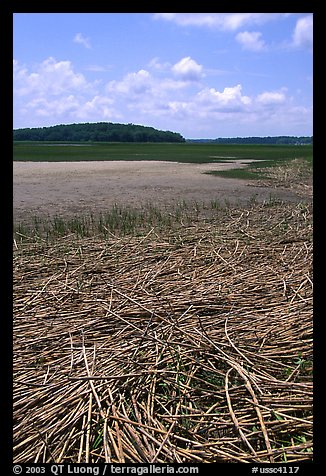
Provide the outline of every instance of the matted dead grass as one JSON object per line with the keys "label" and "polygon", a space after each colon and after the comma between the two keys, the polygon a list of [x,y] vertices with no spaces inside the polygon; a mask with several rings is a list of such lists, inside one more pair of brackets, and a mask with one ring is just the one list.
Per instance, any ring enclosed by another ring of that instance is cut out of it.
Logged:
{"label": "matted dead grass", "polygon": [[283,187],[294,192],[299,196],[307,200],[312,199],[313,197],[313,179],[312,166],[303,159],[301,158],[291,160],[287,163],[278,166],[256,169],[257,170],[264,174],[267,179],[263,180],[258,180],[256,185],[260,187],[273,187],[276,189]]}
{"label": "matted dead grass", "polygon": [[154,229],[142,236],[105,238],[96,236],[80,239],[71,234],[52,242],[15,239],[14,251],[14,462],[111,462],[116,463],[287,462],[310,460],[312,455],[312,211],[309,205],[264,204],[245,209],[233,208],[218,211],[214,220],[159,233]]}

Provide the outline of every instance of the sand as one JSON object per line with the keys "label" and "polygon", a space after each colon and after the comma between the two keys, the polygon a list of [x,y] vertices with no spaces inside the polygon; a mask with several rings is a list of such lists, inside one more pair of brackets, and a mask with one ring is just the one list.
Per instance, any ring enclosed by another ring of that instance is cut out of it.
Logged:
{"label": "sand", "polygon": [[109,209],[115,204],[137,207],[150,203],[160,206],[172,205],[184,200],[202,202],[218,201],[222,205],[226,203],[235,204],[244,204],[251,200],[263,201],[271,198],[297,202],[301,198],[289,189],[257,186],[253,181],[249,182],[245,180],[224,178],[203,173],[214,170],[222,170],[244,166],[248,161],[235,160],[231,162],[203,164],[189,164],[170,162],[144,161],[54,162],[13,162],[13,208],[15,221],[26,220],[32,216],[74,215],[78,213],[103,212]]}

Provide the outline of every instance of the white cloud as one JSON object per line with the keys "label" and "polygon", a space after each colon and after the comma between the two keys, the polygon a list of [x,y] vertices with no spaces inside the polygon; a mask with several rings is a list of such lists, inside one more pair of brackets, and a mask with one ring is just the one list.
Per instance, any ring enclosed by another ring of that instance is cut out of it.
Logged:
{"label": "white cloud", "polygon": [[217,26],[222,24],[222,14],[206,13],[157,13],[153,15],[155,19],[161,19],[174,22],[175,23],[182,26]]}
{"label": "white cloud", "polygon": [[65,96],[65,95],[59,98],[53,98],[37,97],[26,103],[23,112],[26,114],[31,114],[35,118],[49,118],[53,122],[62,122],[64,117],[64,122],[71,121],[114,120],[121,118],[121,115],[114,109],[113,105],[114,101],[110,98],[98,95],[88,100],[82,97],[78,98],[73,95]]}
{"label": "white cloud", "polygon": [[161,62],[157,57],[151,61],[152,69],[140,69],[105,84],[90,82],[82,74],[78,72],[70,61],[58,61],[51,57],[31,68],[14,61],[15,111],[18,127],[31,127],[48,124],[88,121],[115,120],[126,122],[142,123],[156,127],[179,131],[187,137],[194,137],[194,131],[213,131],[211,137],[222,135],[217,130],[232,130],[236,123],[236,134],[241,136],[242,126],[247,128],[244,135],[254,135],[253,130],[262,130],[271,124],[270,135],[275,130],[290,130],[290,125],[296,130],[303,130],[305,124],[311,124],[311,109],[302,110],[301,118],[295,118],[299,105],[288,97],[286,88],[275,90],[262,90],[254,95],[248,95],[241,84],[226,83],[221,87],[212,87],[211,75],[204,76],[204,67],[188,56],[174,64]]}
{"label": "white cloud", "polygon": [[280,104],[285,102],[286,98],[285,92],[283,91],[273,91],[271,92],[264,92],[258,95],[256,99],[258,103],[262,104],[263,105],[267,105]]}
{"label": "white cloud", "polygon": [[295,47],[302,48],[300,47],[312,49],[313,43],[313,19],[312,15],[311,15],[298,19],[293,35],[293,46]]}
{"label": "white cloud", "polygon": [[25,68],[20,66],[18,62],[14,63],[14,76],[15,94],[22,96],[31,94],[44,95],[60,95],[72,91],[79,91],[91,88],[91,84],[87,82],[84,76],[80,73],[75,73],[70,61],[56,61],[53,57],[49,57],[37,66],[36,71],[30,72]]}
{"label": "white cloud", "polygon": [[164,103],[157,101],[153,98],[149,101],[142,101],[132,107],[140,113],[148,112],[157,117],[165,117],[175,121],[177,129],[183,128],[183,123],[197,121],[195,128],[200,127],[200,124],[208,128],[210,122],[223,124],[223,126],[231,127],[235,122],[238,124],[255,124],[259,127],[276,119],[278,114],[285,118],[290,108],[286,98],[285,89],[280,91],[266,91],[255,97],[243,94],[242,90],[242,86],[239,84],[235,86],[227,87],[220,91],[214,88],[207,87],[202,89],[198,93],[191,95],[184,99],[179,99],[172,96]]}
{"label": "white cloud", "polygon": [[116,111],[113,106],[114,102],[111,98],[104,96],[97,95],[91,99],[87,101],[79,107],[75,114],[76,118],[81,120],[106,119],[106,120],[119,119],[121,118],[121,114]]}
{"label": "white cloud", "polygon": [[114,93],[119,93],[136,96],[141,95],[151,90],[152,84],[152,75],[146,70],[142,69],[137,72],[128,73],[122,80],[113,80],[108,83],[106,88],[107,92]]}
{"label": "white cloud", "polygon": [[91,48],[90,38],[84,36],[80,33],[77,33],[72,41],[79,44],[81,44],[88,49],[92,49]]}
{"label": "white cloud", "polygon": [[28,102],[25,107],[27,111],[32,112],[34,115],[44,117],[52,117],[50,118],[59,117],[62,115],[68,115],[72,112],[78,110],[80,104],[77,98],[73,94],[68,96],[64,96],[60,98],[54,99],[48,99],[44,97],[37,97]]}
{"label": "white cloud", "polygon": [[259,24],[274,20],[288,14],[270,13],[156,13],[154,15],[154,19],[160,19],[176,23],[181,26],[186,26],[209,27],[225,30],[234,31],[244,26],[244,25]]}
{"label": "white cloud", "polygon": [[108,65],[106,66],[93,64],[86,67],[87,72],[88,71],[99,72],[107,72],[112,70],[114,68],[110,65]]}
{"label": "white cloud", "polygon": [[250,111],[250,105],[253,103],[251,98],[242,94],[242,89],[241,84],[233,87],[225,87],[223,91],[218,91],[214,88],[210,88],[206,87],[194,95],[190,96],[185,100],[173,99],[168,100],[164,107],[155,107],[156,113],[169,118],[179,121],[205,121],[207,128],[210,121],[217,121],[221,120],[226,121],[231,120],[240,120],[241,117],[246,117]]}
{"label": "white cloud", "polygon": [[[306,108],[291,104],[291,100],[286,96],[286,87],[278,91],[265,91],[255,96],[249,96],[243,93],[243,87],[239,84],[219,90],[207,87],[183,100],[176,98],[168,100],[164,108],[152,103],[152,109],[160,120],[180,131],[187,137],[204,137],[200,131],[205,131],[205,137],[211,137],[239,135],[277,135],[281,134],[300,135],[306,126],[311,123],[311,108]],[[195,136],[193,131],[197,131]]]}
{"label": "white cloud", "polygon": [[250,97],[242,94],[242,86],[239,84],[233,87],[225,87],[222,92],[218,91],[214,88],[206,88],[199,92],[197,96],[199,103],[204,104],[211,108],[215,110],[225,111],[230,110],[236,111],[242,110],[245,106],[250,105],[252,101]]}
{"label": "white cloud", "polygon": [[243,48],[243,49],[251,51],[260,51],[264,50],[266,46],[264,40],[260,39],[262,35],[261,32],[254,32],[243,31],[245,32],[240,32],[235,36],[236,40],[240,43]]}
{"label": "white cloud", "polygon": [[26,75],[27,77],[28,73],[27,69],[23,66],[16,60],[14,58],[13,63],[13,76],[14,84],[16,84],[20,82],[21,80],[22,84],[26,79]]}
{"label": "white cloud", "polygon": [[169,91],[175,91],[186,87],[188,83],[183,80],[175,80],[169,77],[159,78],[153,75],[146,70],[142,69],[137,72],[128,73],[128,74],[124,76],[122,80],[114,80],[109,82],[106,87],[106,92],[110,94],[128,96],[129,100],[137,101],[139,99],[142,101],[147,100],[151,97],[162,97]]}
{"label": "white cloud", "polygon": [[224,26],[224,29],[233,31],[243,27],[245,25],[256,24],[260,24],[276,19],[278,16],[278,14],[251,13],[250,13],[233,13],[229,14],[225,14],[223,26]]}
{"label": "white cloud", "polygon": [[203,75],[203,67],[190,57],[189,56],[181,59],[180,61],[173,65],[172,70],[174,74],[184,80],[189,81],[198,81]]}
{"label": "white cloud", "polygon": [[58,61],[50,57],[35,67],[33,71],[29,71],[25,66],[20,65],[18,61],[14,60],[14,89],[15,113],[19,112],[23,117],[30,117],[29,123],[33,124],[39,118],[43,118],[53,123],[86,120],[116,119],[120,117],[119,113],[115,111],[113,99],[98,93],[98,83],[89,83],[82,74],[75,71],[70,61]]}
{"label": "white cloud", "polygon": [[166,71],[170,69],[171,67],[171,63],[169,62],[163,62],[165,63],[160,62],[159,58],[157,57],[155,57],[151,59],[152,60],[148,63],[148,67],[157,71]]}

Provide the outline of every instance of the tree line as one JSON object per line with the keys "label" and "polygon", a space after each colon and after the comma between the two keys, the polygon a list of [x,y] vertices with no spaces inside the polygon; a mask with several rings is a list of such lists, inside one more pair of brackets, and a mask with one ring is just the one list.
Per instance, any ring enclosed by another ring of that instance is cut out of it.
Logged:
{"label": "tree line", "polygon": [[217,138],[211,141],[220,144],[255,144],[278,145],[311,145],[313,142],[313,137],[307,136],[299,136],[301,137],[293,136],[269,136],[265,137],[247,137],[225,138]]}
{"label": "tree line", "polygon": [[132,124],[124,124],[105,122],[97,123],[84,123],[60,125],[38,128],[27,128],[15,129],[13,132],[13,141],[46,141],[91,142],[186,142],[181,134],[175,132],[158,130],[152,127]]}

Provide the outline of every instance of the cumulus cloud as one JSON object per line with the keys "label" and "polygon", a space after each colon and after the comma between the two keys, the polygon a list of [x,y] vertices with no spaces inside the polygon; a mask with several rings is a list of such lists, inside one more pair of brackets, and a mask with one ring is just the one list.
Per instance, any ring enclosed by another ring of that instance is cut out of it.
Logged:
{"label": "cumulus cloud", "polygon": [[22,96],[34,93],[38,95],[42,94],[51,95],[59,95],[66,92],[76,90],[80,91],[91,87],[82,74],[74,72],[73,66],[70,61],[56,61],[53,57],[49,57],[36,67],[36,71],[30,72],[24,67],[20,66],[18,62],[14,63],[14,76],[15,94]]}
{"label": "cumulus cloud", "polygon": [[[125,75],[122,79],[109,81],[106,86],[106,92],[110,94],[127,96],[130,100],[134,101],[141,97],[146,97],[147,99],[151,96],[156,97],[162,97],[169,91],[175,91],[186,88],[191,82],[195,82],[204,76],[203,71],[203,67],[189,57],[185,57],[171,67],[171,63],[160,63],[157,58],[152,59],[149,65],[153,69],[152,73],[145,69],[141,69],[136,72],[131,72]],[[156,73],[164,73],[164,75],[159,75]],[[170,77],[173,71],[174,77]]]}
{"label": "cumulus cloud", "polygon": [[83,97],[77,97],[73,95],[64,96],[57,98],[53,98],[37,97],[26,103],[22,111],[26,114],[32,114],[33,118],[48,118],[52,121],[62,121],[62,117],[66,123],[69,120],[73,121],[88,120],[96,120],[100,119],[113,120],[119,119],[121,116],[112,106],[114,101],[108,97],[96,95],[88,100]]}
{"label": "cumulus cloud", "polygon": [[152,83],[152,75],[146,70],[142,69],[136,72],[129,73],[121,80],[113,80],[108,83],[106,88],[107,92],[114,93],[120,93],[133,96],[141,95],[150,90]]}
{"label": "cumulus cloud", "polygon": [[179,120],[190,120],[193,118],[204,121],[227,120],[230,116],[239,118],[250,111],[249,107],[253,100],[248,96],[242,94],[242,86],[239,84],[233,87],[225,87],[221,92],[213,88],[204,88],[194,95],[185,100],[174,99],[167,102],[167,107],[160,109],[161,114]]}
{"label": "cumulus cloud", "polygon": [[155,58],[152,58],[148,65],[149,67],[150,68],[157,71],[161,71],[161,72],[169,70],[171,67],[171,63],[169,62],[161,62],[159,58],[157,57],[153,57]]}
{"label": "cumulus cloud", "polygon": [[123,116],[117,112],[113,106],[114,102],[111,98],[105,96],[97,95],[92,98],[81,105],[76,112],[76,118],[83,120],[90,120],[99,118],[109,120],[115,119],[119,119]]}
{"label": "cumulus cloud", "polygon": [[149,97],[161,97],[165,95],[167,91],[178,90],[187,87],[187,81],[181,79],[175,80],[169,77],[158,78],[146,70],[142,69],[136,72],[129,73],[120,80],[113,80],[108,83],[106,87],[106,92],[115,95],[121,95],[128,96],[129,100],[137,101],[140,97],[142,101],[146,98],[147,101]]}
{"label": "cumulus cloud", "polygon": [[197,81],[203,77],[203,67],[190,57],[189,56],[181,59],[180,61],[173,65],[172,70],[174,74],[184,80],[189,81]]}
{"label": "cumulus cloud", "polygon": [[297,21],[293,35],[293,47],[302,47],[312,49],[313,43],[313,19],[312,15],[310,15],[305,17],[301,18]]}
{"label": "cumulus cloud", "polygon": [[258,95],[256,99],[258,103],[262,104],[263,105],[267,105],[280,104],[285,102],[286,98],[285,92],[283,91],[273,91],[271,92],[264,92]]}
{"label": "cumulus cloud", "polygon": [[264,40],[260,39],[262,35],[261,32],[257,32],[253,31],[254,32],[243,31],[245,32],[240,32],[236,35],[236,39],[241,45],[243,49],[251,51],[260,51],[264,50],[266,46]]}
{"label": "cumulus cloud", "polygon": [[23,107],[22,106],[19,113],[28,118],[28,126],[31,127],[39,125],[41,120],[41,124],[51,124],[60,122],[61,123],[75,120],[75,112],[79,110],[80,104],[78,99],[73,95],[69,95],[55,98],[36,97],[25,103]]}
{"label": "cumulus cloud", "polygon": [[91,83],[80,73],[75,71],[71,61],[58,61],[51,56],[31,70],[14,59],[14,96],[15,104],[22,115],[30,117],[29,124],[34,122],[39,118],[47,118],[51,122],[63,122],[80,120],[115,119],[120,117],[114,108],[112,99],[104,94],[99,94],[97,89],[98,83]]}
{"label": "cumulus cloud", "polygon": [[223,91],[219,91],[214,88],[206,88],[199,92],[197,97],[200,103],[205,104],[209,106],[215,110],[227,111],[228,110],[241,110],[245,106],[249,105],[252,101],[250,97],[242,94],[242,86],[239,84],[233,87],[225,87]]}
{"label": "cumulus cloud", "polygon": [[[31,68],[14,61],[15,114],[18,111],[22,122],[27,118],[26,127],[31,127],[46,123],[50,124],[84,121],[118,120],[124,122],[154,124],[154,117],[158,127],[176,130],[184,134],[187,127],[191,130],[208,130],[216,124],[226,128],[235,124],[244,124],[248,126],[274,124],[279,130],[279,122],[286,124],[294,121],[294,103],[287,96],[287,89],[263,90],[253,95],[247,94],[241,83],[227,83],[219,87],[212,87],[209,75],[204,76],[204,68],[188,55],[174,64],[161,62],[158,58],[151,61],[152,69],[141,69],[127,74],[106,84],[89,82],[82,74],[78,72],[70,61],[58,61],[51,57]],[[300,122],[309,121],[309,110],[302,112]]]}
{"label": "cumulus cloud", "polygon": [[26,108],[29,112],[33,111],[33,115],[34,114],[40,117],[59,117],[64,114],[69,114],[74,111],[78,110],[80,105],[78,99],[73,95],[69,95],[54,99],[48,99],[44,97],[37,97],[26,103]]}
{"label": "cumulus cloud", "polygon": [[[205,87],[193,95],[181,100],[177,98],[170,98],[165,104],[160,106],[156,103],[151,102],[151,112],[155,111],[156,116],[161,115],[179,121],[196,119],[197,120],[206,122],[207,128],[207,121],[221,121],[226,124],[230,121],[237,121],[237,124],[244,123],[242,124],[256,123],[260,125],[271,120],[281,114],[285,118],[289,105],[287,101],[285,89],[280,91],[266,91],[256,96],[249,96],[243,93],[241,83],[234,86],[226,87],[220,91],[214,88]],[[139,103],[139,110],[141,111],[143,106]]]}
{"label": "cumulus cloud", "polygon": [[90,49],[91,49],[91,47],[90,38],[84,36],[80,33],[77,33],[72,41],[79,44],[82,44],[85,48]]}

